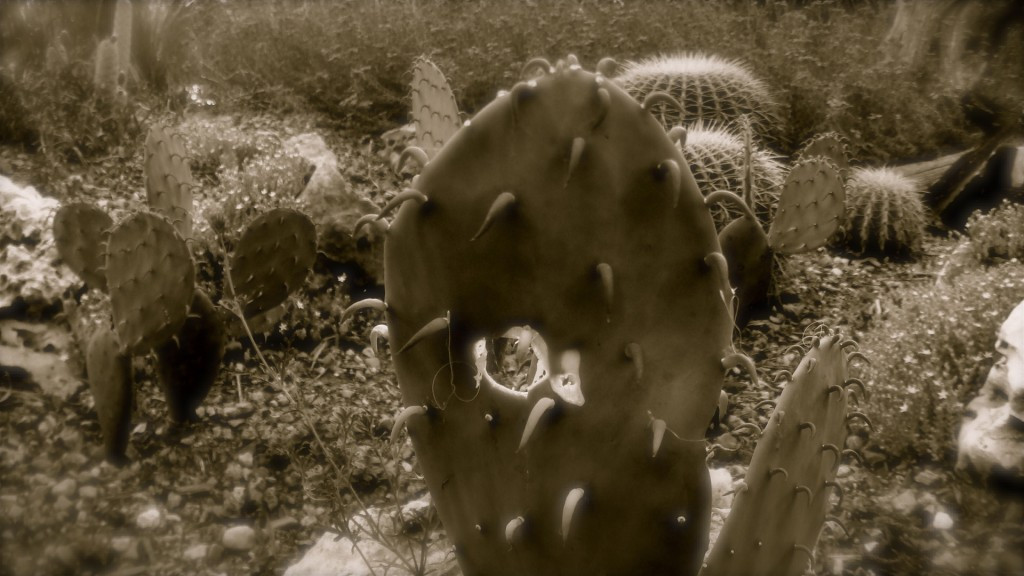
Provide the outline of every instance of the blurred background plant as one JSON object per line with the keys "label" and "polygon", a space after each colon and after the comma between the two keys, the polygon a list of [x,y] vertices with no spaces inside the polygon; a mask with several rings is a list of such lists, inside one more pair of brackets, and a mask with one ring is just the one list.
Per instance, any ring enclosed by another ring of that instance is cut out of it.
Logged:
{"label": "blurred background plant", "polygon": [[[377,134],[407,121],[410,61],[427,54],[450,78],[461,108],[472,114],[517,80],[521,66],[535,55],[557,58],[573,52],[590,67],[605,55],[627,62],[656,54],[698,50],[746,62],[780,102],[783,137],[776,152],[791,154],[799,143],[822,131],[834,130],[848,138],[851,156],[868,164],[920,158],[970,146],[977,139],[962,102],[971,78],[947,75],[948,67],[918,55],[957,54],[957,63],[987,58],[984,94],[1015,94],[1024,86],[1018,67],[1009,65],[1022,43],[1015,32],[991,33],[974,24],[960,26],[981,40],[965,42],[954,52],[929,39],[947,28],[906,29],[906,3],[848,0],[740,2],[725,0],[590,2],[567,4],[550,0],[522,3],[483,0],[469,4],[442,0],[242,1],[134,0],[136,31],[131,37],[135,74],[129,81],[133,98],[147,107],[177,110],[206,103],[222,110],[320,111],[343,129]],[[98,41],[108,33],[113,0],[97,2],[22,0],[0,6],[4,73],[30,112],[27,129],[13,130],[24,144],[33,144],[32,129],[44,135],[74,128],[59,115],[60,103],[37,99],[44,78],[56,84],[42,57],[59,39],[71,62],[89,60]],[[82,130],[63,138],[82,148],[80,140],[93,133]],[[978,8],[966,13],[974,22],[997,8]],[[69,107],[84,97],[73,92],[65,96]],[[0,85],[0,99],[9,90]]]}

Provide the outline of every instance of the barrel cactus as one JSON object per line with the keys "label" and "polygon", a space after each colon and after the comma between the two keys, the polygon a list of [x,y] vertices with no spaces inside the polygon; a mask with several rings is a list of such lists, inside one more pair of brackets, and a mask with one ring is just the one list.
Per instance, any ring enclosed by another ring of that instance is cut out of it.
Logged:
{"label": "barrel cactus", "polygon": [[[383,209],[381,218],[394,211],[385,246],[385,299],[355,302],[345,314],[376,309],[388,322],[372,331],[374,341],[388,336],[405,408],[396,416],[393,438],[407,428],[429,489],[466,575],[697,574],[708,543],[710,496],[704,434],[719,401],[725,370],[741,365],[756,379],[754,363],[732,347],[734,300],[727,267],[706,202],[677,146],[648,110],[602,74],[588,73],[572,56],[502,94],[468,123],[425,165],[417,180]],[[489,374],[485,338],[514,333],[519,326],[519,344],[535,357],[527,385],[518,391],[502,386]]]}
{"label": "barrel cactus", "polygon": [[[771,154],[754,146],[747,161],[743,136],[720,127],[698,126],[688,128],[682,151],[699,186],[706,194],[716,190],[740,191],[745,187],[746,169],[749,162],[751,191],[753,198],[753,210],[759,222],[766,227],[770,224],[772,215],[786,176],[785,166]],[[741,214],[735,211],[726,214],[720,207],[711,211],[717,224],[720,228]]]}
{"label": "barrel cactus", "polygon": [[922,201],[922,190],[917,182],[900,174],[891,168],[860,168],[852,170],[847,186],[847,207],[843,227],[845,232],[843,239],[846,247],[856,253],[874,253],[898,256],[912,256],[920,251],[927,222],[926,211]]}
{"label": "barrel cactus", "polygon": [[660,55],[625,64],[615,81],[639,101],[655,91],[667,93],[683,105],[681,111],[666,108],[658,113],[666,129],[676,125],[688,126],[695,123],[716,124],[732,126],[743,116],[750,117],[756,135],[771,141],[778,130],[779,124],[775,110],[776,105],[766,84],[755,76],[752,70],[742,62],[702,53],[685,53],[673,55]]}

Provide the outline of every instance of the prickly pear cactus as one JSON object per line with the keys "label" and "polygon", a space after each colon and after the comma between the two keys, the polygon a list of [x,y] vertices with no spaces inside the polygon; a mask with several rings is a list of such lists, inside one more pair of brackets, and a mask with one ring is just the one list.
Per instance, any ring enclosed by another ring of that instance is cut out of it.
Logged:
{"label": "prickly pear cactus", "polygon": [[758,442],[744,482],[739,489],[729,517],[701,572],[701,576],[744,574],[781,576],[803,574],[810,560],[833,496],[841,496],[835,477],[846,438],[847,406],[852,384],[861,385],[858,380],[848,378],[849,357],[844,347],[854,346],[848,342],[840,342],[834,334],[815,339],[777,401],[777,405]]}
{"label": "prickly pear cactus", "polygon": [[118,63],[118,54],[117,37],[113,36],[102,40],[98,45],[95,56],[94,69],[94,85],[99,92],[112,97],[117,87]]}
{"label": "prickly pear cactus", "polygon": [[203,401],[216,379],[224,352],[225,338],[224,326],[215,306],[201,289],[196,289],[187,318],[180,332],[157,347],[158,372],[161,386],[165,396],[172,419],[178,423],[196,419],[196,409]]}
{"label": "prickly pear cactus", "polygon": [[94,205],[83,203],[72,203],[61,206],[54,217],[53,234],[58,252],[64,262],[92,288],[106,291],[107,283],[105,273],[106,244],[113,221],[107,213]]}
{"label": "prickly pear cactus", "polygon": [[192,214],[193,202],[192,195],[193,179],[185,153],[184,139],[167,125],[158,123],[151,126],[146,138],[144,150],[145,155],[144,162],[147,197],[150,208],[168,218],[183,237],[189,240],[192,236]]}
{"label": "prickly pear cactus", "polygon": [[838,170],[841,177],[845,179],[849,171],[850,166],[845,142],[836,132],[827,132],[815,136],[807,142],[798,154],[798,159],[802,160],[817,157],[823,157],[830,161]]}
{"label": "prickly pear cactus", "polygon": [[768,301],[772,285],[773,263],[774,254],[769,244],[767,236],[754,214],[743,199],[728,191],[718,190],[707,195],[706,202],[710,208],[720,204],[730,205],[741,213],[740,217],[734,219],[720,231],[718,237],[721,248],[728,264],[730,283],[735,289],[737,301],[736,323],[741,329]]}
{"label": "prickly pear cactus", "polygon": [[768,233],[769,241],[773,249],[781,253],[794,254],[809,251],[824,245],[841,224],[845,208],[845,191],[837,168],[829,161],[821,156],[803,160],[792,168],[786,180],[773,221]]}
{"label": "prickly pear cactus", "polygon": [[131,352],[144,351],[159,345],[180,331],[184,324],[193,295],[195,271],[186,243],[169,222],[157,214],[143,212],[133,214],[121,222],[111,231],[108,243],[105,268],[114,324],[123,350]]}
{"label": "prickly pear cactus", "polygon": [[124,461],[129,436],[132,407],[133,388],[130,356],[122,352],[116,335],[108,326],[100,326],[89,341],[86,353],[86,368],[89,385],[93,395],[107,458],[114,462],[119,463]]}
{"label": "prickly pear cactus", "polygon": [[847,187],[848,196],[847,207],[843,224],[846,246],[856,253],[881,253],[899,256],[913,255],[920,250],[926,224],[926,213],[919,184],[889,168],[860,168],[852,171]]}
{"label": "prickly pear cactus", "polygon": [[678,125],[688,126],[696,123],[733,125],[743,116],[749,116],[755,133],[764,138],[771,139],[775,129],[780,125],[775,114],[776,105],[765,83],[756,77],[746,65],[738,61],[700,53],[683,54],[651,57],[640,61],[627,63],[615,81],[634,97],[641,101],[654,92],[665,92],[682,104],[682,112],[666,107],[659,116],[666,128]]}
{"label": "prickly pear cactus", "polygon": [[[697,126],[688,129],[682,151],[701,190],[706,194],[719,190],[738,192],[743,189],[746,169],[744,138],[723,129]],[[750,153],[750,187],[754,201],[751,207],[759,222],[765,227],[769,226],[773,212],[786,177],[785,167],[770,154],[755,147]],[[740,217],[743,213],[727,206],[713,208],[712,212],[717,225],[721,228],[734,218]]]}
{"label": "prickly pear cactus", "polygon": [[438,67],[427,58],[419,58],[414,65],[412,87],[412,118],[416,128],[416,144],[431,157],[457,132],[461,125],[457,103],[447,80]]}
{"label": "prickly pear cactus", "polygon": [[[385,252],[386,302],[358,302],[355,307],[384,309],[404,404],[396,429],[406,425],[434,501],[466,575],[694,574],[706,547],[710,508],[703,436],[717,405],[732,328],[727,274],[710,215],[683,158],[654,117],[614,83],[585,71],[571,58],[542,77],[519,84],[486,107],[427,164],[414,187],[396,198],[401,204],[389,230]],[[533,351],[549,360],[524,393],[504,388],[488,375],[480,341],[522,324],[539,327],[545,346],[534,339]]]}
{"label": "prickly pear cactus", "polygon": [[240,298],[245,316],[251,316],[264,312],[282,303],[291,292],[302,284],[316,257],[317,239],[315,226],[307,216],[293,209],[278,208],[265,213],[249,224],[242,234],[232,257],[230,275],[235,294]]}

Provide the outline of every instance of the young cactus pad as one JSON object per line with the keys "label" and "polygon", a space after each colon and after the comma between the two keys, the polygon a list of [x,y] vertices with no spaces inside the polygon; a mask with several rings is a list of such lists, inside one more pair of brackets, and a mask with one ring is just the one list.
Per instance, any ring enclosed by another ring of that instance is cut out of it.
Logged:
{"label": "young cactus pad", "polygon": [[847,380],[847,355],[835,336],[827,335],[818,340],[803,359],[779,398],[774,412],[762,433],[749,466],[745,482],[738,491],[731,513],[702,571],[701,576],[744,574],[780,576],[802,574],[807,566],[833,495],[837,493],[835,475],[846,437]]}
{"label": "young cactus pad", "polygon": [[107,458],[114,462],[123,462],[129,438],[133,389],[130,356],[121,352],[117,337],[111,329],[105,325],[99,328],[89,340],[86,353],[86,367],[89,386],[93,395]]}
{"label": "young cactus pad", "polygon": [[301,285],[316,259],[317,239],[315,226],[307,216],[293,209],[279,208],[263,214],[247,226],[235,248],[231,263],[231,278],[235,293],[243,304],[244,315],[251,316],[264,312],[282,303],[290,293]]}
{"label": "young cactus pad", "polygon": [[773,221],[768,233],[770,244],[775,251],[788,254],[794,254],[813,250],[825,244],[833,233],[839,228],[845,210],[845,194],[842,181],[837,168],[829,161],[821,156],[800,161],[792,168],[786,180]]}
{"label": "young cactus pad", "polygon": [[[386,303],[373,306],[386,312],[394,360],[406,410],[402,414],[435,504],[465,575],[694,574],[706,547],[710,510],[703,435],[716,407],[724,375],[721,359],[730,345],[731,315],[723,299],[730,289],[712,221],[683,158],[656,119],[618,86],[581,68],[572,57],[545,76],[519,84],[487,106],[428,163],[392,223],[385,246]],[[477,341],[521,325],[539,327],[552,368],[525,392],[512,392],[490,379],[473,351]]]}
{"label": "young cactus pad", "polygon": [[180,331],[184,323],[193,294],[195,275],[194,265],[185,242],[169,222],[157,214],[144,212],[131,215],[116,226],[110,234],[107,251],[106,274],[114,324],[123,349],[132,352],[144,351],[157,346]]}
{"label": "young cactus pad", "polygon": [[207,395],[217,376],[223,355],[225,342],[225,330],[216,308],[202,290],[196,289],[187,318],[180,332],[156,348],[160,381],[172,419],[177,422],[196,419],[196,409]]}
{"label": "young cactus pad", "polygon": [[53,234],[58,252],[64,262],[84,281],[92,288],[106,291],[107,284],[104,270],[107,240],[114,223],[108,214],[94,205],[83,203],[72,203],[61,206],[54,217]]}
{"label": "young cactus pad", "polygon": [[192,192],[193,180],[185,152],[183,138],[166,125],[158,123],[150,127],[144,146],[144,162],[147,199],[151,209],[167,217],[184,238],[189,239],[192,235],[192,213],[193,205]]}
{"label": "young cactus pad", "polygon": [[411,88],[412,98],[412,118],[416,127],[416,144],[431,157],[449,140],[461,126],[457,103],[448,82],[438,67],[429,60],[422,58],[417,60],[413,70],[413,79]]}

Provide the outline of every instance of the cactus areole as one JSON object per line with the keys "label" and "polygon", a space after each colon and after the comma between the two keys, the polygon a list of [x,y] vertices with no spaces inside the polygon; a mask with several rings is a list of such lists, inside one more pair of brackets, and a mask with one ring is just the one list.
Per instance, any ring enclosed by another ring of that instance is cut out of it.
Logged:
{"label": "cactus areole", "polygon": [[[404,421],[441,518],[466,576],[696,574],[706,546],[710,509],[703,434],[713,414],[724,375],[721,359],[730,350],[732,320],[720,271],[707,263],[719,247],[712,220],[683,157],[651,114],[610,81],[582,69],[571,58],[542,77],[519,84],[486,107],[428,162],[414,187],[425,195],[403,202],[390,228],[385,251],[386,314],[399,383],[406,407],[422,407]],[[477,340],[526,324],[543,334],[551,369],[523,394],[502,387],[486,376],[473,351]],[[664,433],[656,450],[651,449],[658,430]]]}

